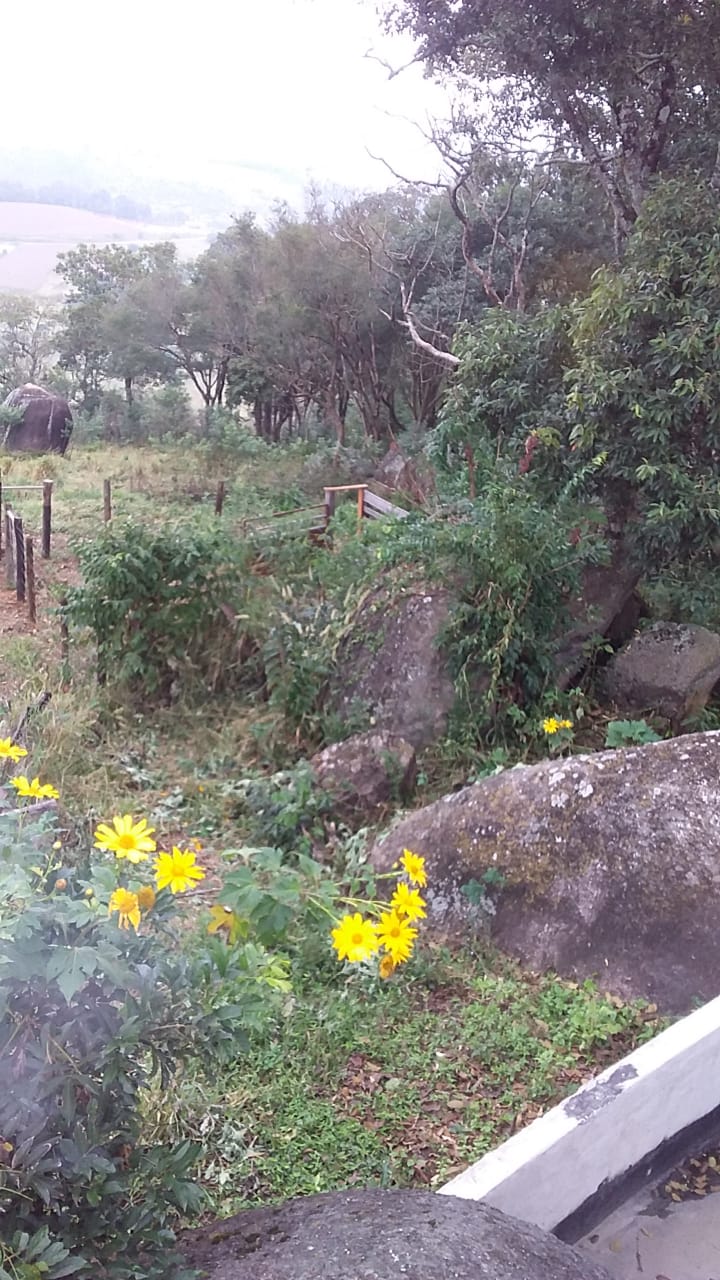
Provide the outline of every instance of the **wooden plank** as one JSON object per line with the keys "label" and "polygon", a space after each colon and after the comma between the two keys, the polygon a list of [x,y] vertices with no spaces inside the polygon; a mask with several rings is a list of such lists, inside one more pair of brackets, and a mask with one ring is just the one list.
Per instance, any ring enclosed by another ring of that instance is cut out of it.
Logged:
{"label": "wooden plank", "polygon": [[378,496],[370,491],[366,491],[363,498],[363,508],[365,516],[369,518],[377,518],[386,516],[390,516],[394,518],[405,518],[409,513],[403,509]]}
{"label": "wooden plank", "polygon": [[330,486],[325,486],[325,493],[332,492],[344,492],[360,490],[366,490],[369,486],[364,483],[362,484],[353,484]]}

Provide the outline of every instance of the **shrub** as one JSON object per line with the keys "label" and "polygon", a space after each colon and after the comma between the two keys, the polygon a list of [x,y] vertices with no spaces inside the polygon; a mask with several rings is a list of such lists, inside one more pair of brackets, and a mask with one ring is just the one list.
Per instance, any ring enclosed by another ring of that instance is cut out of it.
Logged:
{"label": "shrub", "polygon": [[71,592],[67,601],[70,620],[91,628],[96,641],[99,673],[127,685],[140,695],[167,695],[173,684],[192,677],[200,680],[205,688],[218,689],[247,674],[247,662],[256,648],[245,610],[250,598],[250,576],[247,566],[248,548],[220,530],[169,524],[159,529],[137,524],[109,527],[100,537],[80,547],[79,556],[84,584]]}
{"label": "shrub", "polygon": [[236,1055],[287,984],[283,963],[245,932],[225,941],[207,934],[183,949],[176,922],[178,894],[203,875],[193,850],[159,854],[149,874],[152,830],[130,820],[95,833],[106,850],[83,855],[76,867],[63,866],[58,843],[35,815],[14,811],[0,815],[0,1201],[0,1265],[25,1280],[76,1275],[85,1279],[140,1280],[171,1275],[172,1216],[198,1210],[203,1194],[188,1177],[198,1151],[191,1143],[148,1147],[144,1139],[143,1095],[153,1083],[168,1095],[180,1067],[198,1073]]}

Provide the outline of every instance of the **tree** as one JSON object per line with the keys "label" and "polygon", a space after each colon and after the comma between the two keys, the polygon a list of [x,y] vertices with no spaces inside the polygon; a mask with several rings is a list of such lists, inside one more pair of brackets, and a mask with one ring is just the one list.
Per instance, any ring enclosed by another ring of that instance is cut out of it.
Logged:
{"label": "tree", "polygon": [[386,6],[388,25],[410,31],[418,43],[417,57],[437,73],[456,75],[476,93],[477,113],[485,118],[485,135],[507,151],[536,149],[540,138],[587,163],[612,207],[618,236],[626,237],[639,213],[652,181],[687,128],[715,131],[720,110],[717,53],[720,42],[720,9],[714,0],[638,0],[621,6],[613,0],[574,5],[566,0],[395,0]]}
{"label": "tree", "polygon": [[139,282],[167,268],[175,259],[175,247],[167,242],[136,248],[123,245],[97,246],[84,245],[59,256],[57,270],[67,285],[65,320],[59,343],[61,365],[75,376],[83,406],[92,411],[99,403],[103,383],[109,378],[116,378],[123,382],[127,405],[132,406],[134,382],[151,381],[163,375],[167,363],[158,362],[156,350],[144,341],[135,310],[129,302],[130,291]]}
{"label": "tree", "polygon": [[6,393],[25,382],[42,383],[50,374],[57,357],[57,345],[60,320],[57,308],[25,296],[5,295],[0,297],[0,383]]}
{"label": "tree", "polygon": [[628,243],[621,270],[605,269],[588,298],[580,305],[572,331],[573,351],[567,379],[570,395],[570,457],[587,495],[602,500],[616,527],[634,541],[644,564],[655,566],[715,555],[720,525],[718,470],[720,463],[720,370],[717,357],[720,325],[720,223],[716,193],[708,182],[691,188],[681,180],[664,182],[648,199]]}

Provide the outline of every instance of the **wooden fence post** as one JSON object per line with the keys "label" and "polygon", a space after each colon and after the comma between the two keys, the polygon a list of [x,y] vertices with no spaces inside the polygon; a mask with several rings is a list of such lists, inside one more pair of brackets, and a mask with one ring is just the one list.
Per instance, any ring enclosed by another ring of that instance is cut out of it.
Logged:
{"label": "wooden fence post", "polygon": [[215,513],[218,517],[222,514],[223,506],[226,493],[226,483],[224,479],[221,479],[218,483],[215,501]]}
{"label": "wooden fence post", "polygon": [[23,603],[26,598],[26,581],[25,544],[22,518],[15,515],[14,520],[15,548],[16,586],[16,598],[19,603]]}
{"label": "wooden fence post", "polygon": [[0,556],[2,555],[3,545],[3,531],[4,523],[3,516],[2,493],[2,472],[0,472]]}
{"label": "wooden fence post", "polygon": [[103,483],[103,494],[104,522],[109,523],[112,517],[111,494],[111,484],[110,479],[105,479]]}
{"label": "wooden fence post", "polygon": [[336,495],[334,491],[330,488],[324,488],[325,527],[327,527],[335,511]]}
{"label": "wooden fence post", "polygon": [[5,513],[6,562],[6,579],[8,587],[14,587],[16,582],[15,571],[15,549],[14,526],[14,518],[12,512],[6,508]]}
{"label": "wooden fence post", "polygon": [[27,599],[29,618],[32,623],[35,623],[37,619],[36,596],[36,590],[34,566],[34,552],[33,539],[30,535],[25,537],[25,569],[27,592]]}
{"label": "wooden fence post", "polygon": [[42,535],[42,558],[46,559],[50,558],[51,538],[52,506],[53,480],[43,480],[43,487]]}

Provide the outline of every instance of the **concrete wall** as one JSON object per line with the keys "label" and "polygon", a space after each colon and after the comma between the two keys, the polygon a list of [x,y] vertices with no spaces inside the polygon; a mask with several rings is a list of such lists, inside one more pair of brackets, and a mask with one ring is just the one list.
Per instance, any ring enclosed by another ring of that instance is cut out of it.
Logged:
{"label": "concrete wall", "polygon": [[446,1184],[440,1193],[485,1201],[507,1212],[552,1231],[607,1183],[620,1178],[663,1143],[720,1106],[720,996],[682,1020],[582,1087],[577,1092]]}

